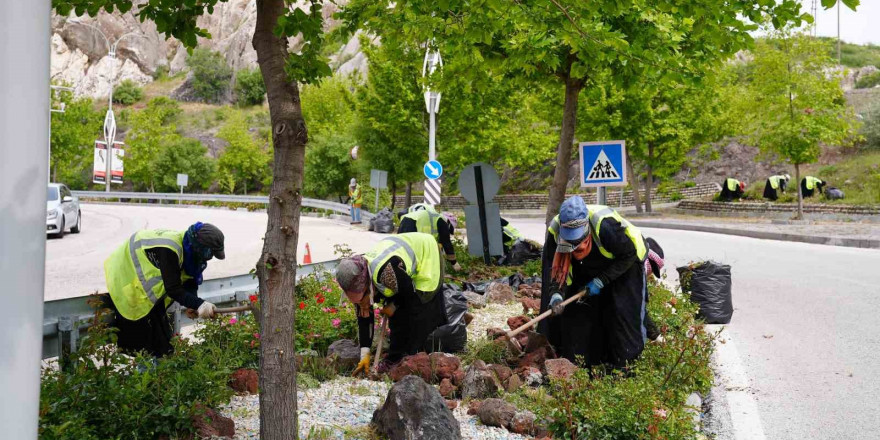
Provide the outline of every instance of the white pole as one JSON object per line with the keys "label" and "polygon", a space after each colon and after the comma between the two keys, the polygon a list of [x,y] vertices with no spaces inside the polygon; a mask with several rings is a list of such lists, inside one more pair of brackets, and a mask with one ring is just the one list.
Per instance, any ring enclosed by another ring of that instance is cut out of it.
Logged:
{"label": "white pole", "polygon": [[436,118],[435,113],[433,109],[436,98],[432,97],[431,100],[432,105],[432,109],[429,114],[429,160],[435,160],[436,156],[435,138],[436,130]]}
{"label": "white pole", "polygon": [[0,322],[0,395],[7,397],[0,400],[0,424],[3,428],[2,438],[29,440],[37,439],[39,404],[45,262],[45,206],[48,172],[47,164],[50,125],[49,97],[50,69],[50,1],[0,0],[0,29],[4,30],[3,42],[0,46],[0,96],[0,132],[3,136],[0,154],[0,227],[0,277],[3,281],[3,308],[5,316]]}

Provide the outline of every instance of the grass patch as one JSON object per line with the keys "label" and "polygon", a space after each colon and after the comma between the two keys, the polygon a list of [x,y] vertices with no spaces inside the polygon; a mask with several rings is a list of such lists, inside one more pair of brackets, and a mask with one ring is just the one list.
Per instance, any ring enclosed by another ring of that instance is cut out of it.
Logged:
{"label": "grass patch", "polygon": [[504,364],[507,358],[507,349],[504,343],[493,341],[483,336],[476,339],[468,340],[466,351],[459,356],[464,364],[471,364],[477,360],[481,360],[488,364]]}
{"label": "grass patch", "polygon": [[839,204],[872,205],[880,204],[880,152],[870,152],[850,156],[830,166],[809,165],[805,174],[810,174],[829,182],[829,186],[836,186],[845,192],[845,198],[841,200],[826,200],[824,196],[807,199],[808,203],[828,203]]}

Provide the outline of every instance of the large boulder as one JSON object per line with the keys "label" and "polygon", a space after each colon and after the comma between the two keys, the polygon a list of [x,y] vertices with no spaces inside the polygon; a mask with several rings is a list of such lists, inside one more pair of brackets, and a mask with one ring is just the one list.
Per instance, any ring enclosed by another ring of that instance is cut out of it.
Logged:
{"label": "large boulder", "polygon": [[495,373],[489,369],[483,361],[477,359],[467,370],[460,389],[462,398],[467,399],[480,399],[497,396],[502,386]]}
{"label": "large boulder", "polygon": [[229,386],[238,393],[258,394],[259,378],[258,374],[255,370],[242,368],[232,373],[229,383]]}
{"label": "large boulder", "polygon": [[428,383],[432,382],[432,369],[431,360],[427,353],[421,352],[414,355],[404,357],[389,373],[390,378],[396,383],[408,375],[414,375],[418,376]]}
{"label": "large boulder", "polygon": [[328,348],[327,357],[329,359],[341,368],[347,369],[351,369],[355,368],[360,359],[360,348],[355,341],[347,339],[342,339],[333,342]]}
{"label": "large boulder", "polygon": [[501,399],[495,398],[490,398],[482,401],[477,410],[477,416],[484,425],[508,428],[516,413],[516,407],[509,403]]}
{"label": "large boulder", "polygon": [[461,434],[459,424],[444,400],[436,389],[417,376],[409,375],[403,378],[391,388],[382,407],[376,410],[373,415],[372,423],[378,431],[386,436],[391,440],[408,440],[412,439],[431,440],[452,440],[461,438]]}

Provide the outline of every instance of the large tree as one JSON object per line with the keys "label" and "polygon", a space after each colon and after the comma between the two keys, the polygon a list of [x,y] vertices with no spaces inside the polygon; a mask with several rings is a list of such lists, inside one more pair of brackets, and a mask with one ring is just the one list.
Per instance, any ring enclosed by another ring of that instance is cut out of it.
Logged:
{"label": "large tree", "polygon": [[404,37],[416,41],[433,41],[442,51],[463,54],[478,64],[530,82],[551,82],[564,89],[564,95],[554,176],[547,213],[548,220],[556,213],[565,195],[572,155],[572,144],[576,128],[579,93],[600,73],[610,71],[614,80],[626,87],[639,87],[639,82],[646,79],[663,83],[677,82],[695,77],[753,42],[749,32],[757,28],[753,24],[768,18],[777,26],[801,22],[800,5],[796,0],[770,1],[748,0],[710,0],[698,2],[687,0],[608,0],[586,1],[540,0],[489,0],[482,2],[459,0],[436,1],[432,0],[352,0],[346,8],[344,18],[351,26],[365,26],[385,39]]}
{"label": "large tree", "polygon": [[[63,102],[65,107],[64,113],[53,113],[51,119],[50,154],[50,169],[52,181],[57,182],[63,182],[75,189],[84,189],[91,178],[91,160],[94,142],[100,135],[102,117],[99,112],[95,111],[92,100],[88,98],[74,98],[72,92],[60,90],[53,96],[57,102],[56,109]],[[60,167],[61,174],[57,173]]]}
{"label": "large tree", "polygon": [[824,42],[802,34],[795,34],[783,29],[758,43],[754,55],[752,74],[749,79],[749,91],[748,99],[751,108],[761,116],[754,118],[753,139],[761,149],[778,153],[794,165],[798,196],[797,220],[803,218],[803,196],[800,185],[800,165],[817,161],[821,152],[820,144],[838,144],[852,139],[857,125],[852,109],[848,107],[839,84],[840,77],[827,74],[833,65]]}
{"label": "large tree", "polygon": [[[260,437],[264,440],[280,440],[298,436],[297,429],[294,330],[294,289],[296,281],[296,251],[298,238],[305,150],[308,136],[301,109],[298,84],[313,82],[330,72],[329,66],[321,54],[324,38],[322,0],[310,0],[297,7],[284,0],[256,0],[256,24],[252,41],[267,91],[274,148],[273,181],[269,199],[267,230],[262,254],[256,268],[260,286],[261,359],[260,390]],[[157,31],[168,37],[175,37],[190,49],[197,47],[197,37],[210,37],[207,31],[197,25],[197,18],[211,13],[219,0],[152,0],[137,4],[136,17],[156,23]],[[60,15],[67,15],[73,10],[78,15],[88,14],[94,17],[101,10],[127,12],[133,7],[133,0],[53,0],[53,6]],[[289,40],[293,36],[303,43],[298,51],[290,51]]]}

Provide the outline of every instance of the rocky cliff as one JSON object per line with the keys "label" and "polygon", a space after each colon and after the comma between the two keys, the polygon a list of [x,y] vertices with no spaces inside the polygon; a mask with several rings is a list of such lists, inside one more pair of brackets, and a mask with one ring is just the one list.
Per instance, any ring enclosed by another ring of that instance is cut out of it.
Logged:
{"label": "rocky cliff", "polygon": [[[75,88],[76,94],[95,97],[106,96],[111,78],[118,82],[127,79],[143,84],[149,83],[160,68],[172,74],[185,70],[187,51],[177,39],[165,40],[151,21],[140,22],[131,12],[124,14],[108,14],[102,11],[96,18],[52,15],[51,79],[67,82]],[[257,57],[251,43],[256,20],[255,0],[230,0],[215,6],[213,14],[201,17],[197,23],[208,31],[213,38],[199,40],[199,46],[220,52],[234,70],[255,66]],[[331,57],[331,66],[340,73],[363,72],[367,64],[356,35]],[[339,24],[331,17],[339,8],[328,1],[323,10],[326,28],[330,29]],[[131,33],[119,42],[116,60],[109,56],[109,47],[98,30],[108,37],[110,45],[121,36]],[[292,38],[289,45],[295,52],[301,45],[300,39]]]}

